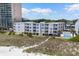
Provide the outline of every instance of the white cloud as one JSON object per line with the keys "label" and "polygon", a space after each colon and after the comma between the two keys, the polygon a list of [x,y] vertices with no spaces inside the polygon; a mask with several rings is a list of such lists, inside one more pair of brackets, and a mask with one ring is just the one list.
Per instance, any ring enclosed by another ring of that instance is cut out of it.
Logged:
{"label": "white cloud", "polygon": [[79,4],[73,4],[71,5],[70,5],[64,9],[68,10],[66,11],[74,11],[79,10]]}
{"label": "white cloud", "polygon": [[79,14],[74,14],[75,16],[79,16]]}
{"label": "white cloud", "polygon": [[43,9],[41,8],[35,8],[30,10],[33,12],[34,12],[42,14],[49,14],[53,12],[50,8]]}
{"label": "white cloud", "polygon": [[22,8],[22,14],[26,14],[30,12],[30,10],[25,8]]}
{"label": "white cloud", "polygon": [[49,8],[38,8],[30,9],[22,8],[22,14],[26,14],[30,12],[43,14],[49,14],[53,12],[53,10]]}

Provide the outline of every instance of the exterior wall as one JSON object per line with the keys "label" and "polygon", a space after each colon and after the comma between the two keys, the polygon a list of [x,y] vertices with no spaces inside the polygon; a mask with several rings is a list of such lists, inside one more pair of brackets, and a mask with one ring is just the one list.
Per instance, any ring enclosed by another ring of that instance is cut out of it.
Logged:
{"label": "exterior wall", "polygon": [[[29,22],[15,22],[14,26],[15,32],[30,32],[34,34],[43,35],[51,35],[49,34],[54,35],[58,35],[58,31],[60,30],[64,30],[64,23],[60,22],[56,22],[48,23],[40,22],[42,23]],[[20,26],[20,28],[17,27]],[[22,31],[17,31],[20,30]],[[19,23],[20,25],[18,25]],[[16,25],[15,26],[15,24],[16,24]],[[21,25],[21,24],[22,24],[23,25]]]}
{"label": "exterior wall", "polygon": [[49,30],[49,34],[51,34],[58,35],[58,31],[60,31],[64,30],[64,23],[62,22],[56,22],[52,23],[48,23],[50,24]]}
{"label": "exterior wall", "polygon": [[75,30],[78,35],[79,33],[79,20],[78,20],[75,25]]}
{"label": "exterior wall", "polygon": [[73,24],[67,24],[66,23],[65,30],[69,30],[72,29],[70,28],[75,29],[75,24],[71,25]]}
{"label": "exterior wall", "polygon": [[21,21],[21,16],[22,18],[21,13],[21,4],[19,3],[0,3],[0,26],[9,28],[13,26],[13,22],[16,21]]}
{"label": "exterior wall", "polygon": [[0,26],[3,27],[11,27],[12,25],[12,19],[11,10],[12,12],[11,8],[11,4],[9,3],[0,3]]}
{"label": "exterior wall", "polygon": [[45,33],[45,24],[46,23],[42,22],[40,24],[40,35],[46,34]]}
{"label": "exterior wall", "polygon": [[25,32],[29,32],[33,33],[33,29],[32,31],[33,27],[33,23],[28,22],[26,23],[25,24]]}
{"label": "exterior wall", "polygon": [[18,23],[14,23],[13,28],[14,32],[21,33],[25,31],[25,28],[24,23],[20,22],[16,22]]}
{"label": "exterior wall", "polygon": [[13,3],[11,4],[12,10],[12,19],[16,22],[23,21],[21,20],[22,16],[22,12],[21,14],[22,11],[21,8],[21,4],[19,3]]}

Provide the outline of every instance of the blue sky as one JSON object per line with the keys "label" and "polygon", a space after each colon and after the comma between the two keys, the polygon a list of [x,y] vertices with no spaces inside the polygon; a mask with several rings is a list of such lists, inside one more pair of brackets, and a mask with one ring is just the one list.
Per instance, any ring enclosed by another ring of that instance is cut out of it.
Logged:
{"label": "blue sky", "polygon": [[22,16],[23,18],[34,19],[38,19],[42,18],[49,19],[53,19],[51,20],[55,19],[55,20],[64,18],[65,19],[71,20],[79,18],[79,4],[75,3],[77,4],[69,3],[23,3],[22,6]]}

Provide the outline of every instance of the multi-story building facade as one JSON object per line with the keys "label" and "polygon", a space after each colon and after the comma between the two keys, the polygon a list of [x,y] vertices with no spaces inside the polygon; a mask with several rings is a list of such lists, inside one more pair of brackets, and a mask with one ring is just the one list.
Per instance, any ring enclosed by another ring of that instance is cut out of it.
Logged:
{"label": "multi-story building facade", "polygon": [[75,23],[70,21],[70,22],[65,23],[65,30],[75,29]]}
{"label": "multi-story building facade", "polygon": [[6,28],[12,27],[13,23],[13,22],[20,21],[21,21],[22,16],[21,13],[21,4],[19,3],[0,3],[0,27],[8,27]]}
{"label": "multi-story building facade", "polygon": [[75,28],[76,34],[79,34],[79,21],[78,19],[75,25]]}
{"label": "multi-story building facade", "polygon": [[28,32],[38,35],[58,35],[59,31],[65,30],[64,29],[64,22],[52,22],[48,23],[42,22],[38,23],[32,22],[15,22],[14,25],[13,29],[15,30],[13,31],[18,33],[21,32]]}

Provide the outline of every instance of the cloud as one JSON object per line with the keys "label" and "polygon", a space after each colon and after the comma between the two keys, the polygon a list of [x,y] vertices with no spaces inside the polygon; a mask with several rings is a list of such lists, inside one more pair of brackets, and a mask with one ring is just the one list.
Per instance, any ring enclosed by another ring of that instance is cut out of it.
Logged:
{"label": "cloud", "polygon": [[38,8],[30,9],[22,8],[22,14],[26,14],[30,12],[34,13],[43,14],[49,14],[53,12],[53,10],[49,8]]}
{"label": "cloud", "polygon": [[22,14],[26,14],[30,12],[30,10],[25,8],[22,8]]}
{"label": "cloud", "polygon": [[69,5],[69,6],[65,8],[65,10],[70,11],[74,11],[79,10],[79,4],[71,4],[73,5]]}
{"label": "cloud", "polygon": [[79,16],[79,14],[74,14],[75,16]]}
{"label": "cloud", "polygon": [[30,10],[33,12],[43,14],[49,14],[53,12],[50,8],[43,9],[41,8],[35,8]]}

